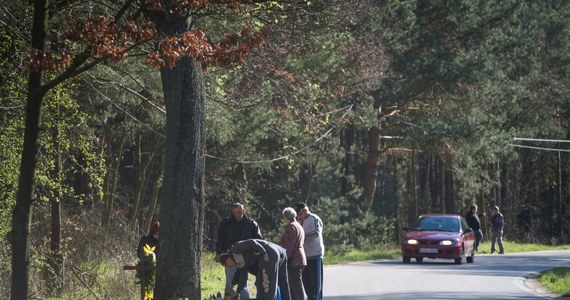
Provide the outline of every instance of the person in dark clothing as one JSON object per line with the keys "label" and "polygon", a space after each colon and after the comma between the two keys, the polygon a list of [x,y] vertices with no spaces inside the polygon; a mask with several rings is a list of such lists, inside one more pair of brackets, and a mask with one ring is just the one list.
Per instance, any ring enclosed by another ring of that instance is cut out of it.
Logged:
{"label": "person in dark clothing", "polygon": [[473,231],[476,239],[474,247],[476,252],[478,249],[478,247],[483,237],[482,231],[481,228],[481,223],[478,215],[477,214],[477,207],[476,205],[472,205],[469,211],[467,212],[466,217],[467,222],[469,226]]}
{"label": "person in dark clothing", "polygon": [[232,299],[240,299],[240,293],[246,287],[248,270],[256,275],[255,283],[257,290],[257,300],[275,300],[277,296],[277,286],[279,286],[282,300],[291,300],[288,280],[287,267],[287,254],[284,248],[276,244],[260,239],[250,239],[235,243],[228,252],[220,255],[219,261],[225,268],[237,268],[239,275],[239,281],[234,295],[232,285],[225,292],[232,295]]}
{"label": "person in dark clothing", "polygon": [[499,254],[504,254],[504,247],[502,239],[503,234],[504,222],[504,217],[500,211],[498,206],[494,206],[492,210],[491,223],[492,227],[491,250],[492,255],[495,251],[495,244],[497,241],[499,248]]}
{"label": "person in dark clothing", "polygon": [[[217,239],[215,248],[216,254],[214,260],[218,263],[221,254],[226,252],[237,242],[249,239],[261,239],[263,238],[259,227],[256,221],[246,215],[246,211],[242,203],[234,203],[232,206],[232,215],[223,220],[218,230]],[[237,269],[236,267],[225,268],[226,278],[226,289],[232,286],[232,280]],[[242,299],[249,299],[249,292],[246,286],[242,291],[241,295]]]}
{"label": "person in dark clothing", "polygon": [[152,247],[156,247],[155,248],[154,252],[156,256],[158,256],[159,246],[159,229],[160,225],[159,221],[155,221],[150,227],[148,235],[143,236],[139,241],[137,248],[137,252],[136,253],[139,258],[144,255],[144,246],[147,245],[152,248]]}

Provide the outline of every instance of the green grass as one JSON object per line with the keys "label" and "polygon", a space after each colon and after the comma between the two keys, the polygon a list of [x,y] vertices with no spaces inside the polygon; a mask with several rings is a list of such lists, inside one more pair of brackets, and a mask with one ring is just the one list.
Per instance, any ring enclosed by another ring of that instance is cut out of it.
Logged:
{"label": "green grass", "polygon": [[[217,294],[219,292],[224,294],[225,282],[225,270],[223,266],[213,260],[214,256],[212,252],[208,253],[204,252],[202,257],[201,264],[202,262],[201,273],[201,295],[203,299],[209,299],[208,297],[213,294]],[[256,292],[254,281],[255,280],[254,276],[248,276],[248,285],[250,296],[254,296]]]}
{"label": "green grass", "polygon": [[391,247],[385,247],[382,249],[378,249],[365,251],[361,250],[351,250],[346,252],[338,253],[333,253],[327,252],[324,258],[324,264],[329,265],[345,263],[350,262],[371,260],[380,259],[394,259],[400,257],[401,253],[399,247],[395,246]]}
{"label": "green grass", "polygon": [[212,294],[216,294],[219,292],[223,294],[224,293],[225,279],[225,274],[224,267],[219,264],[213,260],[214,253],[204,253],[201,261],[202,265],[201,270],[201,290],[202,298],[206,298]]}
{"label": "green grass", "polygon": [[[560,245],[554,246],[548,245],[544,245],[532,243],[519,244],[519,243],[507,241],[503,241],[504,245],[505,253],[512,253],[527,252],[547,250],[565,250],[570,249],[570,245]],[[479,249],[478,254],[491,254],[491,243],[488,241],[484,241],[479,245]],[[496,245],[496,252],[500,251],[499,250],[498,245]]]}
{"label": "green grass", "polygon": [[546,271],[541,274],[539,278],[539,282],[550,291],[560,295],[566,297],[570,296],[570,268],[566,267],[558,268]]}

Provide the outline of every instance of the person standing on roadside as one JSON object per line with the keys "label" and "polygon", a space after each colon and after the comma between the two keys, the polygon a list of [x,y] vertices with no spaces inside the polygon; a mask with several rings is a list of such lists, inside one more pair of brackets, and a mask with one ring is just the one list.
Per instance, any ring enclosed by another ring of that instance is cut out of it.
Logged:
{"label": "person standing on roadside", "polygon": [[497,241],[499,248],[499,254],[504,254],[504,247],[502,239],[503,232],[504,226],[504,216],[501,214],[498,206],[494,206],[492,210],[492,214],[490,219],[492,228],[491,243],[491,254],[495,253],[495,244]]}
{"label": "person standing on roadside", "polygon": [[478,247],[480,243],[483,238],[483,234],[481,228],[481,223],[478,215],[477,214],[477,205],[472,205],[466,215],[466,219],[470,228],[473,230],[476,239],[474,247],[476,252],[477,250],[478,252]]}
{"label": "person standing on roadside", "polygon": [[[234,203],[232,206],[232,215],[223,220],[218,229],[217,239],[215,248],[216,254],[214,260],[218,263],[221,254],[226,252],[237,242],[250,239],[263,239],[259,226],[255,220],[246,215],[246,211],[243,204],[239,203]],[[226,280],[226,284],[225,288],[232,287],[232,282],[234,275],[238,268],[234,266],[232,267],[225,267]],[[246,285],[241,291],[241,299],[249,299],[249,292]]]}
{"label": "person standing on roadside", "polygon": [[305,238],[304,248],[307,260],[307,265],[303,271],[303,283],[307,296],[309,300],[321,300],[323,297],[323,258],[325,250],[323,239],[323,223],[319,216],[310,212],[309,208],[306,204],[301,202],[296,205],[295,208],[299,221],[304,230]]}
{"label": "person standing on roadside", "polygon": [[303,270],[307,263],[304,247],[305,234],[303,228],[296,219],[297,213],[293,208],[288,207],[283,210],[283,217],[285,224],[285,230],[280,241],[280,245],[287,250],[286,251],[288,258],[288,276],[291,296],[291,300],[304,300],[303,274]]}

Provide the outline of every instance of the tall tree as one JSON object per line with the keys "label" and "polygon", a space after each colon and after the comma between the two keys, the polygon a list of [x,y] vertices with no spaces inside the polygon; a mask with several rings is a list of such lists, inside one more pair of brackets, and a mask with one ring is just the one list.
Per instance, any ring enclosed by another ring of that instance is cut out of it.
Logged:
{"label": "tall tree", "polygon": [[[199,298],[199,266],[202,235],[204,134],[204,63],[210,61],[215,64],[230,65],[244,62],[252,48],[265,42],[268,31],[257,33],[248,25],[238,35],[232,31],[226,35],[227,31],[219,36],[220,42],[214,46],[206,38],[203,29],[194,30],[193,21],[203,16],[210,16],[225,8],[230,14],[248,17],[239,1],[197,1],[189,2],[167,1],[148,1],[143,4],[136,2],[94,4],[86,15],[70,14],[77,18],[77,27],[65,29],[66,24],[57,19],[58,14],[50,13],[50,9],[58,9],[60,13],[75,11],[71,7],[82,3],[41,0],[33,3],[34,14],[32,27],[30,69],[27,91],[26,123],[20,167],[20,175],[16,203],[12,215],[12,229],[10,236],[12,251],[12,299],[26,299],[28,291],[29,235],[33,198],[34,175],[37,162],[39,125],[43,97],[54,87],[102,62],[119,62],[143,45],[158,46],[150,51],[147,62],[151,65],[160,67],[167,113],[167,161],[165,174],[163,218],[163,241],[164,245],[158,268],[158,281],[157,294],[161,297],[182,297]],[[260,6],[252,6],[252,12],[278,10],[282,7],[269,5],[259,11]],[[46,81],[46,72],[53,72],[54,76]],[[154,20],[156,24],[144,22],[145,17]],[[171,272],[184,275],[175,280]],[[101,14],[97,19],[87,19],[93,14]],[[239,17],[237,25],[245,25]],[[202,14],[207,9],[212,13]],[[155,24],[158,29],[159,35],[155,31]]]}

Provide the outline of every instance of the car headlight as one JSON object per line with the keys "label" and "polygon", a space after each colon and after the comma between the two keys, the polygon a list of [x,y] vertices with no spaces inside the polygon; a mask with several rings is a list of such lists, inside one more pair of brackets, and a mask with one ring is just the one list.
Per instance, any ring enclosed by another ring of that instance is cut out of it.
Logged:
{"label": "car headlight", "polygon": [[407,239],[407,244],[414,245],[418,244],[418,241],[414,239],[409,239],[408,241]]}
{"label": "car headlight", "polygon": [[450,240],[444,240],[440,242],[440,245],[446,246],[450,246],[454,244],[454,242]]}

